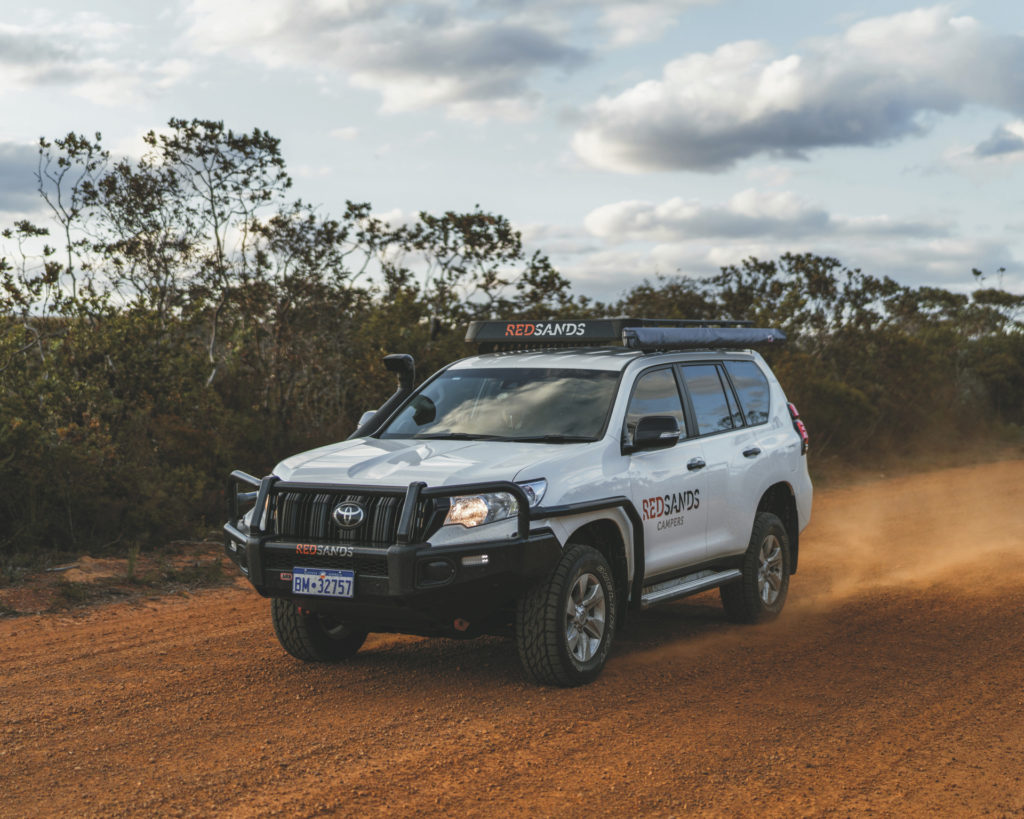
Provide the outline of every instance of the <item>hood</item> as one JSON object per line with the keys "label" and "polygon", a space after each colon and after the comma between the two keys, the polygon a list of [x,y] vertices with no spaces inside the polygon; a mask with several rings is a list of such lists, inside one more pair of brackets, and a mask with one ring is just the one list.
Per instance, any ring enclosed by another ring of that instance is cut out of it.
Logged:
{"label": "hood", "polygon": [[405,486],[414,481],[423,481],[429,486],[439,486],[498,481],[530,480],[547,477],[547,472],[556,469],[552,462],[564,460],[568,450],[578,453],[594,444],[547,444],[492,441],[453,441],[362,438],[331,445],[290,457],[275,466],[274,474],[286,481],[310,483],[345,483],[386,486]]}

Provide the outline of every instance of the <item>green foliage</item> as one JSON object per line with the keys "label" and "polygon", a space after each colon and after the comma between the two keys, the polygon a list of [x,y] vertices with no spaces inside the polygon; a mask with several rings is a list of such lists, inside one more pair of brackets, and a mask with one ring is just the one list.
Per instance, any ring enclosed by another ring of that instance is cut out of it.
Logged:
{"label": "green foliage", "polygon": [[17,349],[2,377],[2,411],[0,421],[0,479],[6,490],[0,498],[0,547],[9,550],[39,543],[53,549],[94,549],[135,539],[155,544],[169,535],[190,535],[196,508],[203,508],[210,490],[209,476],[228,464],[217,426],[224,413],[218,393],[205,388],[195,376],[202,352],[177,333],[164,331],[152,313],[124,309],[92,322],[78,316],[39,322],[38,334],[50,340],[32,346],[36,355],[16,354],[23,340],[36,338],[10,320],[2,327]]}
{"label": "green foliage", "polygon": [[141,159],[111,159],[98,134],[40,141],[39,188],[53,218],[49,228],[18,221],[0,236],[0,497],[0,562],[6,567],[33,552],[118,551],[132,556],[180,537],[215,534],[224,515],[224,477],[235,466],[263,475],[284,455],[347,437],[361,413],[380,404],[395,386],[380,359],[389,352],[412,353],[421,377],[466,353],[463,324],[472,319],[620,315],[692,318],[746,318],[785,329],[792,342],[770,360],[812,430],[815,453],[867,458],[882,450],[906,450],[941,438],[1024,426],[1024,298],[989,286],[977,270],[971,295],[934,288],[908,288],[812,254],[746,260],[709,278],[660,278],[635,287],[616,305],[604,305],[576,295],[543,253],[529,254],[507,218],[484,211],[427,213],[396,227],[374,216],[370,204],[350,202],[336,218],[286,197],[291,185],[277,139],[258,129],[238,135],[218,121],[172,119],[166,130],[147,134]]}

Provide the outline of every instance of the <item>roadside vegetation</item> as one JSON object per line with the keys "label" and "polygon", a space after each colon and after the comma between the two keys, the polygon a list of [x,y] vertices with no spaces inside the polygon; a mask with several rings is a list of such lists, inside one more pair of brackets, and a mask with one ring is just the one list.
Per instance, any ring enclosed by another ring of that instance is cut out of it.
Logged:
{"label": "roadside vegetation", "polygon": [[819,255],[785,255],[776,260],[749,259],[707,278],[655,278],[631,289],[617,303],[601,304],[573,291],[543,253],[528,253],[507,218],[486,211],[426,213],[396,225],[375,217],[370,203],[348,202],[344,213],[331,216],[290,196],[291,184],[277,139],[264,132],[235,133],[218,122],[172,120],[165,129],[148,134],[141,159],[112,157],[99,134],[40,141],[39,193],[51,216],[43,226],[21,221],[3,229],[0,266],[0,581],[17,567],[57,554],[138,554],[176,539],[215,536],[224,512],[224,482],[232,467],[263,475],[286,454],[347,437],[362,412],[379,404],[394,388],[380,361],[387,352],[413,353],[421,376],[469,352],[463,341],[465,324],[474,318],[626,315],[689,318],[744,318],[785,329],[791,341],[770,362],[812,430],[812,461],[830,458],[864,466],[878,459],[995,440],[1020,445],[1024,421],[1024,298],[999,288],[999,272],[965,271],[971,293],[904,286]]}

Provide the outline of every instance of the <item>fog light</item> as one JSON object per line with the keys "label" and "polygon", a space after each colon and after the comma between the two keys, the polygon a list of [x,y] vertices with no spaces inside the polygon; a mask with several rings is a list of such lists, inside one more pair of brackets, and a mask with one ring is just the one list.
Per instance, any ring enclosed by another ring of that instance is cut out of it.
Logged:
{"label": "fog light", "polygon": [[433,560],[420,565],[420,576],[419,580],[421,585],[432,585],[444,583],[451,579],[455,573],[455,568],[453,564],[446,560]]}
{"label": "fog light", "polygon": [[465,556],[461,559],[462,565],[467,567],[482,566],[489,564],[489,556],[485,554]]}

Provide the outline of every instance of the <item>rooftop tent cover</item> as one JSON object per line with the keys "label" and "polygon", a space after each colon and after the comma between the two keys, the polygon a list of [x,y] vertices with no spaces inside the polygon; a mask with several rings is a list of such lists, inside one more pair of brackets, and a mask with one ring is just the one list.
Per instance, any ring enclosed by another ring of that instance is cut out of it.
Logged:
{"label": "rooftop tent cover", "polygon": [[771,328],[735,327],[631,327],[623,330],[623,337],[625,345],[630,348],[642,350],[699,349],[745,349],[764,346],[780,346],[786,342],[786,336],[781,330]]}

